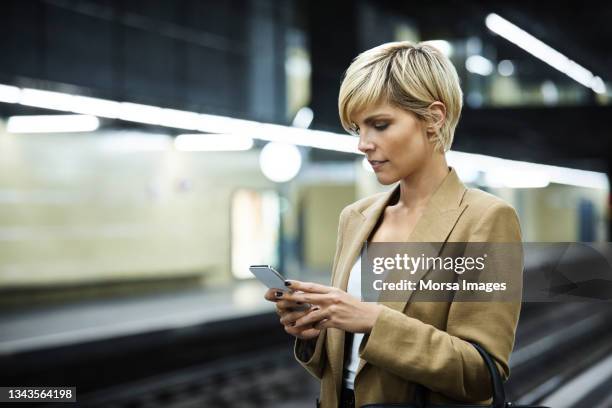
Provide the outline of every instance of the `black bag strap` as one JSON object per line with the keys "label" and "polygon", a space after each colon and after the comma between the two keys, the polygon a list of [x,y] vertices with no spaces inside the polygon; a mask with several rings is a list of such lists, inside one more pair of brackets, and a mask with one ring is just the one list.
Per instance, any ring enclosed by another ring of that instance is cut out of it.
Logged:
{"label": "black bag strap", "polygon": [[[505,392],[502,380],[496,365],[486,350],[476,343],[470,342],[476,349],[484,360],[490,375],[493,394],[493,399],[491,408],[502,408],[506,407],[505,396]],[[425,394],[427,390],[423,385],[417,383],[415,391],[415,406],[418,408],[426,408],[426,399]]]}
{"label": "black bag strap", "polygon": [[506,404],[505,403],[505,391],[503,386],[503,382],[496,365],[486,350],[476,343],[471,343],[478,351],[485,362],[489,371],[491,379],[493,396],[492,408],[504,408]]}

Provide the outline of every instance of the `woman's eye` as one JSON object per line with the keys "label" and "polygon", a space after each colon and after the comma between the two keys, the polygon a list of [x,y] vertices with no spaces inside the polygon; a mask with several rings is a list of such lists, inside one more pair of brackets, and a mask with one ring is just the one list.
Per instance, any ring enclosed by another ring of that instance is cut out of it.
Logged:
{"label": "woman's eye", "polygon": [[383,124],[375,124],[374,128],[380,131],[385,130],[388,126],[389,125],[385,123]]}

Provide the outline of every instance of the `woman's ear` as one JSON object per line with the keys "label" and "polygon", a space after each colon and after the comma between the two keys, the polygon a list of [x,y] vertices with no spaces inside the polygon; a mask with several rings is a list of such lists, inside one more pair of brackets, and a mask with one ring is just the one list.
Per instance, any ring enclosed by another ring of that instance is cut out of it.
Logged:
{"label": "woman's ear", "polygon": [[431,118],[432,118],[428,126],[428,133],[432,133],[435,135],[437,135],[444,123],[446,119],[446,107],[441,101],[435,101],[429,105],[428,109],[430,110]]}

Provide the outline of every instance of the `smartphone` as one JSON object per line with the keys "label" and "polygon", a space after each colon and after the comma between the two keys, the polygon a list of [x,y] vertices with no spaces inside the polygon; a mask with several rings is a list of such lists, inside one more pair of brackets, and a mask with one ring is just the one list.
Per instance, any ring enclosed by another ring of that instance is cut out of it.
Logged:
{"label": "smartphone", "polygon": [[278,289],[282,291],[286,291],[290,290],[284,285],[285,279],[282,275],[269,265],[252,265],[248,268],[254,276],[265,285],[269,288],[274,288]]}
{"label": "smartphone", "polygon": [[[285,292],[292,291],[284,285],[285,279],[282,275],[269,265],[252,265],[248,268],[254,276],[265,285],[269,288],[274,288]],[[300,311],[307,310],[312,306],[307,303],[293,309]]]}

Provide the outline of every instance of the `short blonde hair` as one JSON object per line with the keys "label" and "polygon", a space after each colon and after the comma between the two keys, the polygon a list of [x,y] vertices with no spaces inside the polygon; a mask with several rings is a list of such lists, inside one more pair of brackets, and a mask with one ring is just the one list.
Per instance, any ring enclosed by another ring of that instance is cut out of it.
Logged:
{"label": "short blonde hair", "polygon": [[338,104],[340,118],[343,128],[353,134],[356,130],[352,116],[366,107],[384,102],[412,112],[424,121],[435,120],[428,106],[435,101],[441,101],[446,106],[446,118],[436,137],[436,148],[445,153],[450,149],[461,112],[463,101],[463,95],[456,70],[450,60],[436,48],[426,42],[414,43],[407,41],[386,43],[365,51],[356,57],[348,68],[346,72],[340,88]]}

